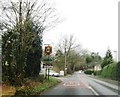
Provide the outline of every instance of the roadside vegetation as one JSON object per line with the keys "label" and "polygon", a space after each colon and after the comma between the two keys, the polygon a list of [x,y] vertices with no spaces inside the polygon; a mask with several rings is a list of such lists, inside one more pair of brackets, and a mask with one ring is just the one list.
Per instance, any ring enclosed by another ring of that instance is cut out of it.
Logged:
{"label": "roadside vegetation", "polygon": [[68,35],[60,37],[60,41],[57,43],[56,50],[55,54],[53,58],[53,65],[57,70],[58,71],[62,70],[66,73],[64,74],[70,74],[74,73],[74,72],[79,70],[81,68],[82,70],[85,62],[84,59],[85,61],[85,57],[88,51],[81,46],[81,44],[77,43],[76,39],[75,39],[74,35],[70,34],[72,35]]}
{"label": "roadside vegetation", "polygon": [[120,72],[120,62],[115,62],[113,59],[113,57],[109,48],[106,53],[106,55],[101,62],[101,64],[100,64],[102,69],[97,71],[96,71],[93,69],[86,69],[85,72],[87,74],[93,75],[103,78],[112,79],[113,80],[120,81],[120,74],[119,76]]}
{"label": "roadside vegetation", "polygon": [[[37,0],[18,0],[14,2],[12,1],[14,0],[2,0],[4,1],[1,1],[0,9],[1,7],[0,13],[1,11],[0,20],[0,36],[1,34],[0,41],[2,38],[2,47],[1,45],[2,51],[2,81],[3,95],[34,95],[39,94],[43,91],[59,83],[60,81],[51,77],[50,76],[50,80],[44,79],[43,75],[39,75],[41,68],[41,63],[43,56],[43,48],[42,50],[43,42],[43,34],[49,30],[54,27],[61,21],[59,17],[56,13],[56,9],[51,4],[48,0],[43,0],[38,4]],[[72,35],[68,35],[70,36],[65,36],[61,38],[56,48],[56,50],[55,55],[52,56],[53,60],[52,65],[53,63],[53,69],[55,69],[59,72],[61,70],[65,71],[65,74],[71,74],[79,70],[84,70],[86,74],[90,74],[99,75],[103,77],[110,78],[117,80],[120,80],[120,63],[117,63],[113,60],[111,52],[108,48],[108,50],[105,57],[103,59],[99,54],[99,53],[94,52],[90,52],[83,48],[80,44],[76,42],[74,36]],[[98,71],[94,71],[93,69],[95,65],[100,64],[102,69]]]}
{"label": "roadside vegetation", "polygon": [[[62,38],[58,44],[60,44],[56,47],[57,49],[55,55],[53,58],[53,63],[55,70],[57,67],[57,71],[63,70],[67,73],[65,74],[71,74],[75,71],[83,70],[84,72],[84,73],[88,74],[105,78],[107,78],[115,80],[119,80],[120,78],[119,76],[120,72],[120,66],[119,62],[116,62],[113,58],[111,51],[109,48],[107,50],[104,58],[100,56],[98,52],[91,52],[81,47],[81,45],[76,43],[76,42],[73,35],[68,35],[70,36],[62,37]],[[68,68],[65,70],[63,69]],[[97,69],[94,68],[97,67]]]}
{"label": "roadside vegetation", "polygon": [[104,67],[101,73],[101,76],[106,78],[110,78],[114,80],[120,80],[120,74],[119,76],[120,72],[120,63],[113,63],[111,64],[110,64]]}
{"label": "roadside vegetation", "polygon": [[54,86],[60,83],[61,81],[55,78],[51,77],[50,76],[49,80],[43,78],[45,77],[41,76],[38,78],[34,78],[24,79],[24,82],[22,86],[19,86],[15,87],[17,86],[12,86],[4,84],[2,85],[5,85],[1,88],[3,89],[2,92],[3,97],[5,95],[11,96],[9,97],[13,96],[11,97],[22,96],[36,95],[40,95],[44,90],[50,89],[49,88]]}
{"label": "roadside vegetation", "polygon": [[[1,1],[0,8],[0,35],[1,35],[0,39],[2,39],[2,47],[1,45],[2,51],[2,56],[1,60],[2,64],[2,82],[3,94],[5,94],[5,95],[14,93],[21,94],[25,92],[26,95],[29,91],[34,94],[36,94],[33,92],[38,92],[43,90],[57,83],[58,81],[52,78],[48,81],[41,76],[39,76],[39,74],[41,67],[41,60],[43,53],[43,48],[42,50],[43,42],[43,34],[49,30],[57,25],[60,21],[60,19],[52,3],[53,2],[49,2],[46,0],[14,0],[16,1],[10,0],[3,0],[5,1]],[[44,86],[47,85],[47,87]],[[38,81],[35,80],[37,79]],[[6,92],[8,91],[9,93]]]}

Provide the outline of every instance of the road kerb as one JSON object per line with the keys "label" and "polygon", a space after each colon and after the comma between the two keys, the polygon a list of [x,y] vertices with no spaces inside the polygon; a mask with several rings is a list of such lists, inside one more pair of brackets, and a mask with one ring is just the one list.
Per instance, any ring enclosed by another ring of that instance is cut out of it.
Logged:
{"label": "road kerb", "polygon": [[118,93],[118,89],[115,88],[109,85],[104,84],[108,82],[103,83],[99,82],[95,80],[94,79],[95,82],[100,84],[101,85],[109,88],[115,92]]}

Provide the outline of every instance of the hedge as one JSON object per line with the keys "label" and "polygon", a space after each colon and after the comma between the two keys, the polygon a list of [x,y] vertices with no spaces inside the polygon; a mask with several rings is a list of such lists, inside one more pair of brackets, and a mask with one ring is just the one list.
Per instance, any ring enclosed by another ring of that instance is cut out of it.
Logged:
{"label": "hedge", "polygon": [[111,79],[120,81],[120,62],[116,63],[109,64],[103,68],[103,69],[99,71],[89,70],[85,70],[84,72],[85,74],[89,74],[92,75],[90,74],[99,75],[103,77],[110,78]]}
{"label": "hedge", "polygon": [[84,73],[86,74],[90,74],[90,75],[94,73],[94,70],[85,70]]}
{"label": "hedge", "polygon": [[116,80],[120,79],[120,75],[119,77],[120,73],[120,63],[114,63],[110,64],[104,67],[101,73],[101,76],[109,78]]}
{"label": "hedge", "polygon": [[117,74],[116,73],[117,80],[119,80],[120,82],[120,62],[118,62],[116,66],[116,72]]}
{"label": "hedge", "polygon": [[100,71],[94,71],[94,75],[101,75],[102,70],[98,70]]}

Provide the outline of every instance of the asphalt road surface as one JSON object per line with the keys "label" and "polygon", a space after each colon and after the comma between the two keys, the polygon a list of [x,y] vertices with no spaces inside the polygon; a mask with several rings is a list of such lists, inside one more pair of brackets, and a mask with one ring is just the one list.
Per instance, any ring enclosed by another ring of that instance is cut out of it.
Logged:
{"label": "asphalt road surface", "polygon": [[[60,76],[59,79],[63,81],[61,82],[63,83],[61,83],[55,87],[52,88],[48,90],[43,92],[41,95],[118,95],[117,89],[116,91],[111,88],[108,87],[103,84],[106,84],[107,85],[107,83],[101,81],[100,83],[100,81],[90,77],[84,74],[81,74],[77,72],[73,74],[73,75],[61,78]],[[112,86],[115,88],[119,87],[116,85],[117,86]],[[112,85],[113,84],[108,84],[108,85]]]}

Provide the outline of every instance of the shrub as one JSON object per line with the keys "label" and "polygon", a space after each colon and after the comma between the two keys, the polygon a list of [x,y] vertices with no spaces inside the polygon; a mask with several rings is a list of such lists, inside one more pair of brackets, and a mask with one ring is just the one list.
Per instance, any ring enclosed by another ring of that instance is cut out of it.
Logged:
{"label": "shrub", "polygon": [[119,82],[120,80],[120,62],[118,62],[116,66],[116,78]]}
{"label": "shrub", "polygon": [[105,77],[107,76],[107,69],[108,65],[104,67],[101,73],[102,76]]}
{"label": "shrub", "polygon": [[117,71],[116,64],[114,65],[113,66],[111,74],[111,78],[115,80],[117,80]]}
{"label": "shrub", "polygon": [[103,77],[110,77],[110,72],[112,71],[109,71],[110,66],[109,68],[110,63],[109,65],[108,65],[103,68],[102,73],[101,73]]}
{"label": "shrub", "polygon": [[94,71],[94,75],[101,75],[102,70],[98,70],[100,71]]}
{"label": "shrub", "polygon": [[85,70],[84,73],[86,74],[90,74],[90,75],[95,72],[92,70]]}
{"label": "shrub", "polygon": [[20,94],[20,97],[22,96],[23,97],[30,97],[30,95],[37,95],[44,91],[45,90],[46,90],[51,87],[56,85],[61,82],[60,80],[50,77],[50,79],[48,80],[44,80],[44,82],[43,83],[39,82],[35,82],[37,81],[35,80],[34,79],[29,81],[27,86],[23,86],[18,88],[17,90],[16,88],[16,92],[14,96],[15,97],[19,97]]}
{"label": "shrub", "polygon": [[110,64],[104,67],[101,73],[101,74],[103,77],[107,77],[113,79],[117,80],[115,79],[117,79],[117,74],[119,74],[117,70],[117,64],[115,63],[111,63],[113,64]]}

